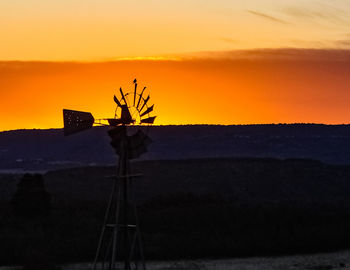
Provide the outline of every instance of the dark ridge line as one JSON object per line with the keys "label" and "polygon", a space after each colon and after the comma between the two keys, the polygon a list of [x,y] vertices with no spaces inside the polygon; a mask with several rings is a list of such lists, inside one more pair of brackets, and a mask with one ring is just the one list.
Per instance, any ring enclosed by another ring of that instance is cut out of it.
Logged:
{"label": "dark ridge line", "polygon": [[[263,161],[270,162],[281,162],[279,163],[288,162],[305,162],[314,164],[323,165],[334,167],[344,167],[350,166],[350,164],[339,165],[337,164],[331,164],[324,162],[320,160],[308,158],[286,158],[264,157],[252,157],[246,156],[248,157],[210,157],[196,158],[174,159],[166,159],[144,160],[139,160],[131,161],[132,164],[162,163],[175,162],[183,163],[196,162],[228,161],[239,162],[241,161],[244,162],[259,162]],[[102,165],[95,165],[91,166],[87,165],[77,166],[59,169],[47,170],[43,175],[54,172],[60,172],[65,171],[87,169],[113,168],[117,165],[113,164],[108,164]]]}
{"label": "dark ridge line", "polygon": [[[216,124],[184,124],[174,125],[176,124],[168,125],[155,125],[151,126],[151,128],[174,127],[262,127],[273,126],[278,127],[282,126],[299,127],[303,126],[304,127],[310,126],[311,127],[317,126],[324,127],[345,127],[350,126],[350,124],[333,124],[313,123],[267,123],[263,124],[234,124],[230,125]],[[27,128],[29,129],[22,129],[6,130],[0,131],[0,135],[2,133],[16,132],[35,131],[56,131],[63,130],[63,128],[55,128],[39,129],[35,128],[31,129]],[[105,129],[106,127],[95,126],[94,129]]]}

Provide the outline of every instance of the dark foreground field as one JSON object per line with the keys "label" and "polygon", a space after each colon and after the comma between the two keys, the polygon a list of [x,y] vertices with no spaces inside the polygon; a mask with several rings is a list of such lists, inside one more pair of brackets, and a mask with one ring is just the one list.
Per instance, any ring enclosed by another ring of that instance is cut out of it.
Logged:
{"label": "dark foreground field", "polygon": [[[147,269],[152,270],[203,270],[255,270],[350,270],[350,251],[342,251],[344,252],[325,253],[315,254],[266,257],[235,258],[233,259],[198,259],[192,260],[158,261],[147,261]],[[86,263],[84,264],[71,264],[62,266],[62,270],[83,270],[91,268],[91,264]],[[14,270],[12,269],[0,269],[1,270]]]}
{"label": "dark foreground field", "polygon": [[[170,259],[219,258],[264,255],[274,255],[331,251],[350,248],[350,166],[337,166],[309,160],[247,159],[199,159],[176,161],[144,161],[133,164],[134,171],[143,173],[144,177],[134,180],[133,185],[138,203],[147,259]],[[105,177],[114,173],[115,167],[83,167],[79,168],[48,172],[44,176],[46,188],[51,197],[48,215],[27,215],[15,210],[11,200],[16,191],[16,184],[21,180],[21,175],[2,175],[0,185],[1,206],[0,227],[0,264],[20,264],[37,259],[62,263],[91,261],[94,256],[107,199],[111,185],[111,179]],[[42,207],[30,209],[34,212]]]}

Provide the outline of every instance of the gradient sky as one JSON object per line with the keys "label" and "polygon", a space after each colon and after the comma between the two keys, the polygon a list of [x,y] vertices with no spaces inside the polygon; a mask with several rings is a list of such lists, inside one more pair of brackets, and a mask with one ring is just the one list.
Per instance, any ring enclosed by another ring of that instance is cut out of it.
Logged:
{"label": "gradient sky", "polygon": [[26,0],[0,0],[0,60],[48,60],[69,61],[73,60],[96,61],[112,60],[121,57],[147,56],[189,53],[201,51],[216,51],[238,49],[296,47],[301,48],[348,48],[350,44],[350,2],[345,0],[251,0],[247,1],[215,0],[210,1],[196,0]]}
{"label": "gradient sky", "polygon": [[157,117],[156,124],[233,124],[310,122],[334,124],[339,123],[349,123],[350,102],[350,2],[342,0],[261,0],[239,1],[225,0],[207,1],[185,0],[130,0],[126,1],[106,0],[25,0],[0,0],[0,130],[24,128],[39,128],[62,127],[62,108],[90,111],[97,117],[113,117],[114,105],[112,98],[119,86],[132,90],[132,79],[138,78],[139,84],[148,86]]}

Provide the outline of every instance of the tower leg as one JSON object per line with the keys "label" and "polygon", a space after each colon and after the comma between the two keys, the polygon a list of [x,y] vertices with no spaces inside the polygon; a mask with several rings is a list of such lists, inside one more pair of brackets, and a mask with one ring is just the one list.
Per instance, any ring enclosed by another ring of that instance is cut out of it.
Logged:
{"label": "tower leg", "polygon": [[120,204],[121,200],[120,199],[121,191],[119,187],[118,192],[116,209],[115,218],[115,223],[113,229],[113,238],[112,245],[111,264],[111,269],[109,270],[113,270],[116,269],[116,264],[115,266],[116,261],[117,249],[117,241],[118,229],[119,220]]}
{"label": "tower leg", "polygon": [[[138,268],[138,263],[134,251],[137,245],[139,249],[139,257],[142,262],[143,270],[146,270],[144,255],[136,207],[131,201],[133,198],[129,196],[129,183],[131,176],[129,175],[130,171],[130,167],[127,150],[127,140],[126,129],[122,129],[120,147],[119,158],[117,170],[117,175],[114,180],[111,193],[107,207],[101,234],[99,240],[95,258],[93,264],[92,270],[104,269],[106,264],[108,270],[117,270],[117,260],[122,259],[124,262],[124,270],[131,270],[132,268],[131,262],[135,260],[135,270]],[[129,205],[133,205],[136,224],[131,226],[129,223],[130,214],[129,212]],[[130,237],[129,230],[134,229],[134,235]],[[116,257],[123,253],[124,258]],[[98,268],[100,260],[102,266]],[[120,248],[124,250],[124,252],[120,252]]]}
{"label": "tower leg", "polygon": [[143,270],[146,270],[146,267],[144,253],[142,241],[142,238],[140,229],[138,216],[137,209],[136,205],[134,203],[134,211],[136,223],[136,233],[138,237],[139,250],[142,263]]}
{"label": "tower leg", "polygon": [[93,270],[96,270],[97,265],[103,242],[103,239],[104,237],[107,224],[110,214],[111,209],[116,191],[117,185],[117,179],[114,179],[113,184],[112,190],[110,196],[107,207],[104,219],[104,221],[97,249],[93,265]]}

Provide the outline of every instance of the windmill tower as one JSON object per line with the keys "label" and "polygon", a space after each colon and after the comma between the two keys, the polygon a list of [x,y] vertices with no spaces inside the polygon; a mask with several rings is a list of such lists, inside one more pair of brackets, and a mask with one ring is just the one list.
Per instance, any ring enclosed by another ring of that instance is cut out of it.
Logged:
{"label": "windmill tower", "polygon": [[118,259],[124,261],[124,270],[138,269],[139,265],[146,270],[143,248],[136,206],[130,189],[132,185],[132,179],[141,175],[132,174],[130,166],[130,160],[135,159],[147,151],[147,147],[151,141],[147,134],[149,126],[153,124],[156,117],[149,114],[153,111],[154,105],[150,106],[148,104],[150,98],[149,94],[146,98],[143,96],[146,86],[139,94],[137,91],[137,82],[135,78],[133,82],[135,91],[124,93],[120,87],[120,98],[114,97],[114,101],[117,105],[115,111],[114,118],[94,119],[91,113],[64,109],[63,111],[64,121],[64,135],[67,136],[91,128],[95,125],[110,126],[108,133],[111,138],[111,144],[119,158],[118,161],[116,174],[113,178],[113,184],[105,215],[104,221],[93,265],[93,270],[113,270],[118,269],[117,264]]}

